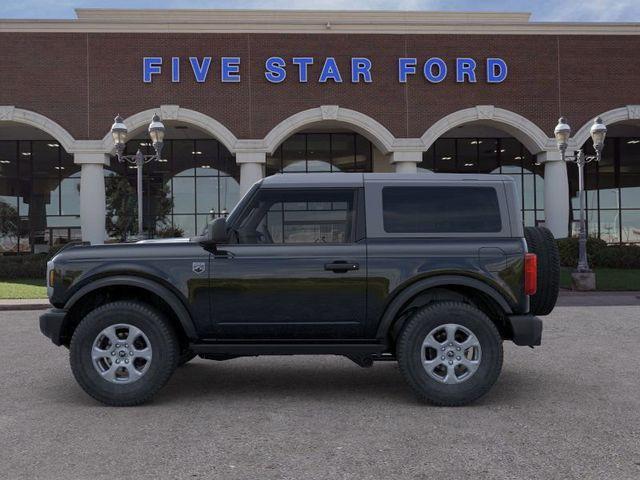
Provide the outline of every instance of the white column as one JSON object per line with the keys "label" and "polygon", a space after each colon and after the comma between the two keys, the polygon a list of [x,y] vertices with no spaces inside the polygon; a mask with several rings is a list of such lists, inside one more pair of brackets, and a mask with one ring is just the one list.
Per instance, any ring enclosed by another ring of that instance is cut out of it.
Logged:
{"label": "white column", "polygon": [[105,185],[104,178],[103,166],[109,164],[109,157],[103,153],[74,153],[74,163],[81,165],[80,197],[80,209],[82,240],[90,242],[92,244],[103,244],[106,237],[105,223],[106,211]]}
{"label": "white column", "polygon": [[396,151],[391,153],[391,164],[394,165],[396,173],[409,174],[418,174],[417,166],[422,160],[422,151]]}
{"label": "white column", "polygon": [[240,196],[244,195],[254,183],[260,180],[264,177],[264,168],[266,161],[266,152],[236,152],[236,163],[240,165]]}
{"label": "white column", "polygon": [[551,231],[556,238],[567,238],[569,229],[568,227],[569,217],[569,189],[566,163],[562,161],[560,152],[550,151],[548,152],[542,152],[537,155],[537,162],[544,164],[544,194],[545,224]]}

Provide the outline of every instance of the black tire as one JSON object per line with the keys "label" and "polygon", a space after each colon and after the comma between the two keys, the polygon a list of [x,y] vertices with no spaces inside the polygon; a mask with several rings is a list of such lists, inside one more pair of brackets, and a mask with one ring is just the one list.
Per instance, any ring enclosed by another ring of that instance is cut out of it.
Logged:
{"label": "black tire", "polygon": [[178,367],[182,366],[189,362],[197,356],[198,355],[191,350],[187,348],[187,349],[182,350],[180,354],[179,355],[178,363]]}
{"label": "black tire", "polygon": [[557,301],[560,287],[560,256],[556,241],[551,231],[544,227],[525,227],[525,237],[527,241],[528,251],[537,255],[537,293],[530,297],[530,312],[536,315],[547,315],[551,313]]}
{"label": "black tire", "polygon": [[[468,304],[460,302],[440,302],[421,308],[407,322],[397,340],[396,351],[400,369],[407,382],[421,400],[439,406],[460,406],[472,402],[487,393],[496,381],[501,371],[503,359],[502,339],[495,325],[483,312]],[[479,341],[481,352],[478,367],[474,374],[460,383],[450,384],[443,383],[431,377],[423,366],[423,342],[430,332],[439,326],[454,323],[469,330]]]}
{"label": "black tire", "polygon": [[[132,301],[117,301],[99,307],[89,313],[80,323],[73,334],[70,346],[70,364],[76,380],[86,393],[102,403],[113,406],[132,406],[144,403],[166,384],[177,366],[179,355],[179,347],[176,335],[165,317],[155,309],[143,303]],[[152,357],[147,370],[138,380],[124,384],[113,383],[103,378],[94,366],[91,353],[95,341],[99,334],[109,326],[123,323],[128,324],[138,328],[145,334],[151,345]]]}

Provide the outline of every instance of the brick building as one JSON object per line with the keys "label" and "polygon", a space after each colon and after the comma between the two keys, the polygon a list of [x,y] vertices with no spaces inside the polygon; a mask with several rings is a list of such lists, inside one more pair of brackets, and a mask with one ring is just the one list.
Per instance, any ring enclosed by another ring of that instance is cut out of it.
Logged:
{"label": "brick building", "polygon": [[[167,128],[163,159],[144,168],[145,229],[151,236],[173,225],[189,236],[199,232],[211,217],[229,212],[249,185],[265,175],[295,171],[454,172],[501,173],[516,176],[521,187],[524,224],[547,224],[559,238],[577,229],[577,167],[562,163],[552,133],[559,116],[567,117],[574,130],[570,149],[590,148],[589,126],[600,115],[609,129],[601,163],[588,165],[586,176],[589,232],[611,243],[640,243],[640,64],[635,59],[640,48],[640,24],[534,23],[523,13],[358,12],[183,10],[77,10],[77,20],[0,20],[0,251],[40,251],[78,237],[95,243],[105,241],[105,184],[124,177],[135,187],[135,167],[117,162],[109,129],[116,114],[123,116],[130,131],[127,151],[150,150],[146,128],[154,112],[159,114]],[[172,200],[169,214],[157,213],[158,197],[168,195]]]}

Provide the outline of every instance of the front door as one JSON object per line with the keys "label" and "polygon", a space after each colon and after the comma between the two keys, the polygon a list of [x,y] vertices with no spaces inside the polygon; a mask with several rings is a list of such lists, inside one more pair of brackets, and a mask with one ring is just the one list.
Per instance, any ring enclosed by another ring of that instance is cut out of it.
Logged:
{"label": "front door", "polygon": [[364,232],[357,232],[356,212],[360,197],[358,189],[348,188],[294,190],[260,189],[241,216],[230,225],[232,239],[229,245],[219,245],[212,258],[211,305],[214,332],[217,338],[266,338],[331,339],[352,338],[362,335],[366,311],[366,249]]}

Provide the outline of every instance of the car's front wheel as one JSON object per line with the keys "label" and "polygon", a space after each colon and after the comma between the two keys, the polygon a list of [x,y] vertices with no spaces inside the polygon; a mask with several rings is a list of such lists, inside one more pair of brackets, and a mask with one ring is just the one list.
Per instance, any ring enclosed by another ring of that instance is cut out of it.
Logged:
{"label": "car's front wheel", "polygon": [[89,313],[80,323],[73,334],[70,347],[70,361],[73,374],[80,385],[89,395],[103,403],[114,406],[130,406],[140,404],[151,398],[168,380],[177,366],[179,358],[179,346],[176,336],[166,318],[159,312],[148,305],[132,301],[117,301],[99,307]]}
{"label": "car's front wheel", "polygon": [[484,395],[496,381],[501,370],[503,358],[502,339],[495,325],[483,312],[471,305],[459,302],[442,302],[423,307],[410,318],[398,337],[396,349],[400,369],[408,383],[421,399],[436,405],[449,406],[457,406],[469,403]]}

